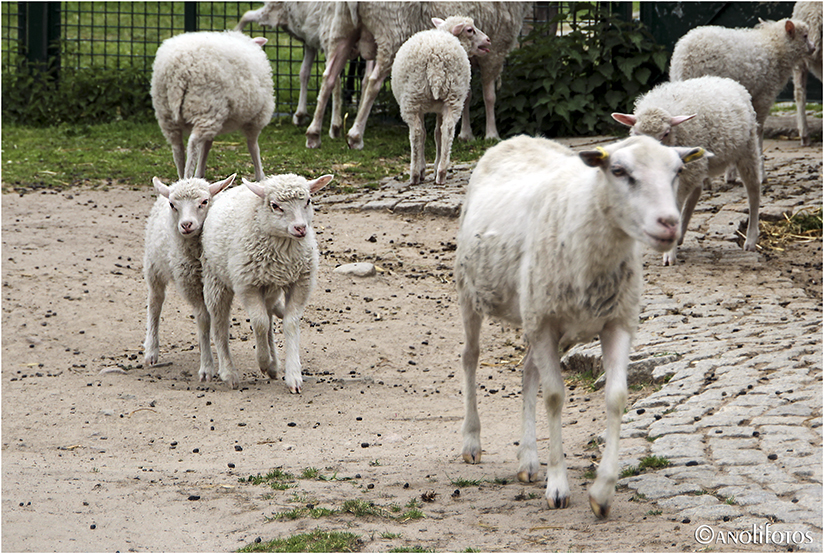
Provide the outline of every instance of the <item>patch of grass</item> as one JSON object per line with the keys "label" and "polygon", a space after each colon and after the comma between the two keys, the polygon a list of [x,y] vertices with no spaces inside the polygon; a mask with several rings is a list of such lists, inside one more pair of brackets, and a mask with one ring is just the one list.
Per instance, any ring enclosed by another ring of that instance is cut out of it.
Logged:
{"label": "patch of grass", "polygon": [[592,480],[596,478],[596,469],[592,467],[591,467],[584,471],[583,476],[584,478],[588,480]]}
{"label": "patch of grass", "polygon": [[645,514],[648,516],[657,516],[662,514],[662,511],[659,509],[651,509]]}
{"label": "patch of grass", "polygon": [[639,475],[642,471],[636,466],[629,466],[621,471],[619,475],[620,479],[634,476]]}
{"label": "patch of grass", "polygon": [[285,472],[278,468],[272,470],[265,475],[258,474],[256,475],[250,475],[246,478],[239,478],[237,482],[255,485],[266,485],[276,490],[284,490],[296,486],[287,482],[294,480],[294,475]]}
{"label": "patch of grass", "polygon": [[822,208],[812,206],[799,209],[790,216],[785,215],[783,220],[776,222],[764,221],[760,223],[759,246],[768,248],[772,250],[783,251],[788,245],[798,242],[810,242],[814,240],[819,240],[822,236]]}
{"label": "patch of grass", "polygon": [[671,462],[667,459],[663,457],[657,456],[647,456],[641,460],[638,468],[642,470],[647,469],[658,469],[667,467],[671,465]]}
{"label": "patch of grass", "polygon": [[387,552],[394,553],[424,553],[435,552],[431,549],[426,549],[421,546],[416,545],[412,547],[401,547],[393,548]]}
{"label": "patch of grass", "polygon": [[309,517],[317,519],[334,515],[336,512],[327,508],[317,507],[301,507],[286,511],[274,513],[272,517],[266,517],[267,521],[282,520],[294,520]]}
{"label": "patch of grass", "polygon": [[480,486],[482,481],[478,480],[466,479],[462,478],[458,478],[450,481],[452,485],[461,488],[476,486]]}
{"label": "patch of grass", "polygon": [[[168,183],[176,180],[177,174],[171,151],[156,122],[124,121],[92,125],[63,125],[46,128],[33,128],[16,125],[4,125],[2,130],[3,192],[49,189],[61,190],[78,185],[101,187],[118,184],[150,190],[153,175]],[[267,174],[294,173],[305,176],[317,176],[332,172],[336,177],[327,189],[334,192],[355,191],[365,187],[374,189],[383,177],[401,175],[408,170],[409,160],[408,128],[400,122],[383,122],[373,113],[363,150],[349,150],[345,139],[333,140],[324,135],[321,149],[305,149],[305,128],[293,126],[288,118],[273,120],[262,132],[259,142],[264,169]],[[245,139],[240,132],[218,136],[208,156],[206,179],[215,180],[235,173],[252,179],[254,174]],[[478,140],[468,143],[457,140],[453,143],[452,158],[454,164],[478,160],[492,141]],[[427,161],[434,161],[434,141],[428,139],[426,147]]]}
{"label": "patch of grass", "polygon": [[397,539],[401,537],[401,533],[384,532],[380,534],[380,538],[391,540]]}
{"label": "patch of grass", "polygon": [[354,499],[345,501],[341,509],[341,513],[350,513],[358,517],[372,516],[379,517],[385,517],[385,511],[381,508],[373,503],[358,499]]}
{"label": "patch of grass", "polygon": [[381,464],[379,460],[377,459],[374,460],[369,462],[369,466],[372,467],[377,467],[381,466]]}
{"label": "patch of grass", "polygon": [[632,502],[637,502],[646,500],[646,498],[645,494],[641,493],[636,493],[628,500]]}
{"label": "patch of grass", "polygon": [[317,468],[311,467],[307,467],[302,471],[300,479],[313,479],[318,478],[320,472]]}
{"label": "patch of grass", "polygon": [[237,552],[355,552],[360,550],[359,536],[348,532],[324,531],[319,529],[311,532],[295,535],[290,537],[274,539],[268,542],[252,543],[242,548]]}
{"label": "patch of grass", "polygon": [[731,497],[727,497],[724,501],[725,504],[730,505],[736,505],[737,503],[734,496],[729,496]]}
{"label": "patch of grass", "polygon": [[660,435],[656,435],[658,436],[648,436],[646,437],[646,441],[651,442],[653,442],[662,436]]}

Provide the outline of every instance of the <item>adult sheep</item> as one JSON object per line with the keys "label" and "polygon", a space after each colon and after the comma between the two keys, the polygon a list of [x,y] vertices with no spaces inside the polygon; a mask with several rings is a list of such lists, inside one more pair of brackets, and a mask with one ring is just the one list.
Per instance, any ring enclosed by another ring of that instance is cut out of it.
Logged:
{"label": "adult sheep", "polygon": [[548,416],[550,436],[546,496],[549,508],[567,508],[570,494],[561,439],[561,413],[564,391],[558,352],[600,335],[606,375],[606,444],[596,479],[590,490],[590,504],[597,517],[607,517],[618,475],[618,444],[621,420],[627,397],[626,373],[632,337],[638,324],[642,271],[638,242],[663,252],[672,248],[678,237],[679,215],[674,195],[682,165],[703,155],[701,148],[670,148],[646,136],[633,137],[600,149],[575,152],[547,139],[518,136],[488,149],[472,173],[461,215],[456,254],[456,281],[465,334],[463,354],[465,417],[462,428],[464,460],[474,464],[481,460],[480,421],[477,409],[475,376],[479,357],[479,333],[484,314],[522,326],[529,348],[524,364],[523,435],[518,453],[518,479],[531,482],[539,470],[535,426],[535,409],[539,377]]}
{"label": "adult sheep", "polygon": [[814,74],[820,81],[822,77],[822,3],[818,1],[802,1],[795,4],[791,19],[803,21],[809,26],[809,37],[813,44],[814,50],[810,55],[799,60],[793,70],[794,96],[796,104],[798,130],[802,145],[810,146],[809,131],[806,118],[806,92],[808,71]]}
{"label": "adult sheep", "polygon": [[[389,76],[394,57],[401,45],[415,33],[431,28],[431,17],[445,18],[457,14],[471,17],[479,28],[486,29],[492,44],[489,54],[477,60],[481,70],[487,119],[486,138],[498,138],[494,117],[495,88],[507,53],[517,45],[517,39],[530,3],[526,2],[337,2],[336,7],[333,40],[334,47],[328,52],[323,78],[313,119],[306,131],[306,147],[317,148],[321,145],[320,137],[325,109],[334,85],[353,49],[357,49],[363,59],[375,61],[365,80],[355,121],[347,134],[348,146],[353,149],[362,149],[366,121],[385,78]],[[471,138],[471,130],[464,129],[469,123],[465,104],[461,135],[465,138]]]}
{"label": "adult sheep", "polygon": [[[248,149],[252,159],[256,180],[264,178],[257,137],[269,122],[274,110],[273,84],[271,67],[262,47],[268,40],[261,37],[253,39],[234,31],[185,33],[165,40],[158,49],[154,62],[151,89],[152,100],[158,122],[167,141],[171,144],[179,178],[204,177],[207,157],[215,137],[220,134],[241,130],[246,137]],[[184,151],[183,135],[189,133],[188,145]]]}

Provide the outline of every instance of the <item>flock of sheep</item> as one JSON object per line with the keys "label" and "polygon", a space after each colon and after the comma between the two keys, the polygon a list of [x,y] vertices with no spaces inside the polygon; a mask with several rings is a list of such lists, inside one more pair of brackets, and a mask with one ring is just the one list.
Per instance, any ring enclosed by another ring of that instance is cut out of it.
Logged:
{"label": "flock of sheep", "polygon": [[[561,440],[561,411],[564,394],[559,355],[577,343],[600,337],[606,373],[607,427],[605,449],[589,499],[596,517],[608,515],[618,474],[618,437],[627,397],[626,374],[632,339],[637,326],[642,286],[641,243],[663,253],[664,265],[671,265],[707,179],[734,167],[747,189],[750,219],[744,249],[756,249],[760,186],[765,177],[761,147],[764,121],[773,102],[795,69],[799,105],[808,68],[821,78],[821,3],[798,2],[792,19],[759,24],[755,29],[695,28],[674,47],[670,79],[637,100],[634,114],[612,114],[617,121],[631,127],[631,138],[577,153],[549,139],[518,136],[504,141],[486,151],[471,175],[458,228],[455,276],[466,340],[463,355],[465,412],[462,455],[468,463],[479,463],[482,453],[475,384],[481,320],[488,315],[522,326],[529,348],[524,364],[523,438],[520,442],[518,478],[535,480],[539,469],[535,424],[538,385],[542,385],[550,432],[546,500],[551,508],[567,507],[570,495]],[[332,174],[310,180],[294,175],[264,175],[257,139],[274,110],[271,68],[263,49],[266,39],[250,38],[238,31],[250,22],[282,28],[306,43],[296,124],[305,123],[308,70],[319,48],[328,58],[315,114],[306,132],[308,147],[320,147],[320,127],[329,95],[334,97],[331,136],[341,134],[340,73],[346,60],[358,54],[369,61],[357,117],[347,136],[351,148],[362,148],[366,118],[383,80],[392,73],[392,89],[410,131],[412,184],[425,179],[423,113],[437,113],[435,183],[444,183],[458,120],[462,120],[461,138],[472,139],[467,112],[471,63],[480,66],[486,112],[486,138],[498,138],[494,115],[495,87],[506,55],[514,46],[529,3],[501,2],[362,3],[356,2],[272,2],[245,14],[234,31],[186,33],[166,40],[157,51],[151,92],[158,122],[173,151],[179,179],[169,187],[155,177],[158,199],[147,222],[144,273],[149,289],[145,364],[158,363],[158,324],[167,284],[172,280],[195,311],[201,355],[200,380],[219,378],[235,389],[239,383],[228,345],[229,312],[236,294],[247,311],[255,336],[259,370],[274,380],[279,368],[273,335],[274,315],[283,320],[285,380],[290,392],[302,391],[298,322],[317,278],[318,250],[312,226],[312,195],[332,181]],[[207,154],[217,134],[243,130],[254,165],[255,181],[231,188],[236,175],[211,183],[205,180]],[[209,339],[213,338],[219,355],[216,372]],[[802,141],[807,142],[806,125],[799,117]]]}

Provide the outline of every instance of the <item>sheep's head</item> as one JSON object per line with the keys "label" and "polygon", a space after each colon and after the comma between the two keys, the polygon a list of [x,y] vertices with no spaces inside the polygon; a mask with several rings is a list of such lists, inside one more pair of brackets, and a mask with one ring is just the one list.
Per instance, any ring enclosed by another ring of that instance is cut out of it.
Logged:
{"label": "sheep's head", "polygon": [[437,29],[447,32],[457,37],[466,51],[469,57],[488,54],[490,48],[491,42],[488,36],[475,26],[472,17],[452,16],[445,20],[438,18],[432,18],[433,23]]}
{"label": "sheep's head", "polygon": [[333,179],[333,175],[326,175],[310,181],[302,177],[292,174],[270,176],[260,183],[243,180],[243,184],[262,200],[263,204],[259,210],[261,230],[271,235],[300,240],[307,236],[312,223],[313,210],[311,202],[311,195],[324,187]]}
{"label": "sheep's head", "polygon": [[579,152],[579,156],[589,166],[599,168],[607,184],[605,206],[614,216],[614,220],[627,235],[662,252],[670,250],[678,240],[680,216],[676,201],[676,194],[679,181],[678,177],[685,164],[699,159],[710,154],[700,147],[667,147],[646,136],[636,136],[603,148]]}
{"label": "sheep's head", "polygon": [[187,238],[198,236],[208,213],[212,197],[219,193],[234,182],[236,173],[225,179],[211,184],[205,180],[200,178],[183,179],[169,186],[165,185],[158,177],[153,177],[153,185],[157,192],[169,200],[171,220],[180,235]]}
{"label": "sheep's head", "polygon": [[643,110],[636,115],[630,114],[613,113],[612,116],[615,120],[631,128],[630,134],[634,136],[641,135],[649,136],[657,140],[663,144],[670,146],[675,143],[675,136],[671,133],[672,128],[695,117],[698,114],[672,116],[665,109],[655,107]]}
{"label": "sheep's head", "polygon": [[783,22],[785,34],[787,38],[794,47],[795,51],[802,56],[807,57],[812,55],[815,50],[815,45],[813,40],[809,33],[809,26],[801,20],[788,19]]}

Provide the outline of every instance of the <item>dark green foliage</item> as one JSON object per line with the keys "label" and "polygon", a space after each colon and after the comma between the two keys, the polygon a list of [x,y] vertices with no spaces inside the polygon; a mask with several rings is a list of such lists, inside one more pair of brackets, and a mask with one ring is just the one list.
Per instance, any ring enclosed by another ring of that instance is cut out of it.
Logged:
{"label": "dark green foliage", "polygon": [[[662,46],[657,45],[640,22],[625,22],[613,16],[598,16],[596,6],[586,3],[574,4],[580,19],[590,11],[594,20],[568,24],[559,17],[554,21],[559,27],[568,26],[568,32],[560,36],[549,36],[550,23],[536,26],[522,41],[522,47],[511,52],[502,75],[502,84],[496,104],[497,124],[502,137],[525,133],[530,135],[565,136],[608,134],[617,130],[609,114],[616,111],[631,112],[635,98],[652,87],[662,77],[669,56]],[[478,105],[472,112],[483,118],[481,93],[472,94]]]}
{"label": "dark green foliage", "polygon": [[57,125],[62,123],[75,124],[91,124],[127,119],[138,121],[152,120],[154,116],[151,100],[149,75],[136,67],[123,68],[63,69],[58,74],[54,68],[47,70],[30,67],[22,60],[14,71],[2,71],[2,116],[5,122],[37,127]]}

